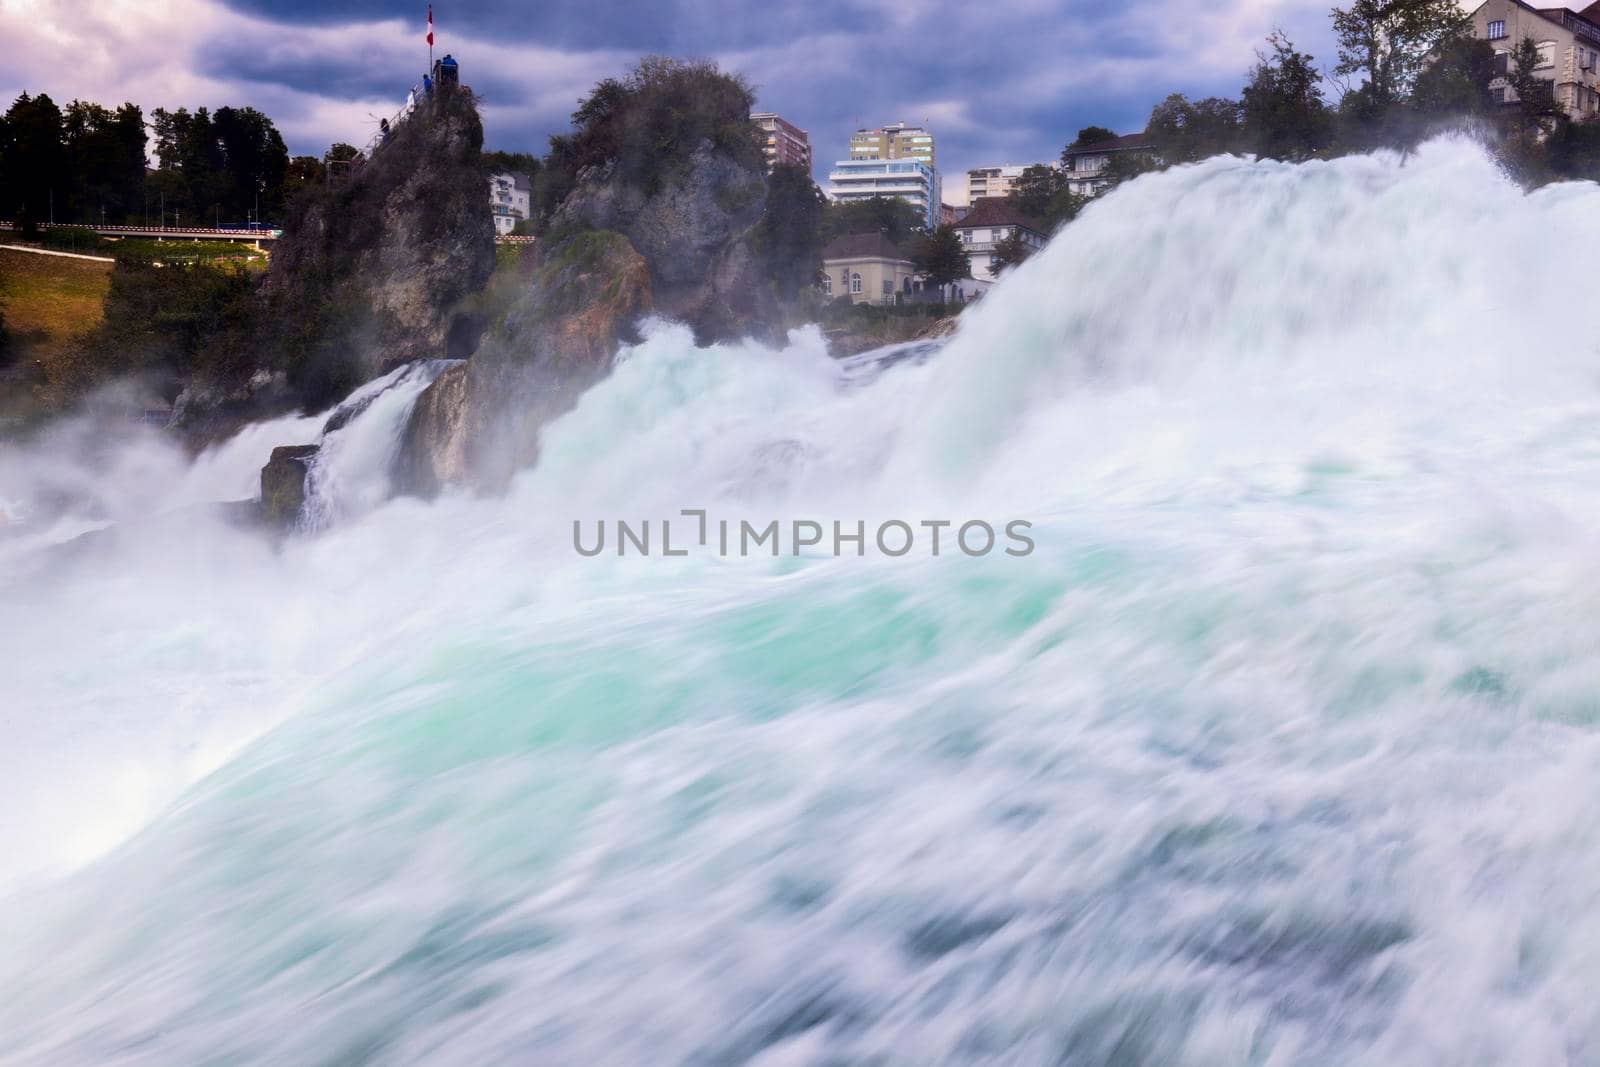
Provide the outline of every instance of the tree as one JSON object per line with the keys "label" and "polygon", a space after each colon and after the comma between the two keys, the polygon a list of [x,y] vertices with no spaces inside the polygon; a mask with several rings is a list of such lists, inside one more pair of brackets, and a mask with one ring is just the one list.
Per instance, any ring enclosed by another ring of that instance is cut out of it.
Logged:
{"label": "tree", "polygon": [[30,97],[24,91],[5,114],[4,141],[0,151],[0,211],[27,229],[50,218],[52,205],[57,195],[62,195],[65,208],[66,174],[64,165],[62,112],[47,94]]}
{"label": "tree", "polygon": [[297,194],[305,188],[322,184],[326,178],[326,166],[322,160],[314,156],[295,156],[288,161],[283,184],[283,198],[286,204]]}
{"label": "tree", "polygon": [[1067,148],[1081,148],[1087,146],[1117,139],[1118,135],[1108,128],[1092,125],[1079,130],[1076,138]]}
{"label": "tree", "polygon": [[1056,167],[1036,163],[1026,168],[1013,184],[1008,197],[1022,214],[1037,220],[1051,232],[1075,217],[1086,202],[1085,198],[1070,192],[1066,175]]}
{"label": "tree", "polygon": [[1553,94],[1553,81],[1539,76],[1537,72],[1544,64],[1538,45],[1531,36],[1523,36],[1512,52],[1508,81],[1517,95],[1519,112],[1528,126],[1537,125],[1540,119],[1556,112]]}
{"label": "tree", "polygon": [[1333,72],[1337,78],[1363,77],[1370,105],[1382,112],[1407,98],[1429,58],[1445,41],[1467,34],[1471,16],[1454,0],[1353,0],[1349,8],[1333,8],[1331,16],[1338,47],[1339,61]]}
{"label": "tree", "polygon": [[1478,115],[1487,112],[1491,106],[1489,84],[1495,75],[1494,49],[1487,41],[1465,35],[1452,37],[1441,43],[1435,60],[1419,73],[1411,93],[1411,104],[1420,115],[1435,117]]}
{"label": "tree", "polygon": [[519,173],[527,175],[531,180],[539,171],[540,161],[528,152],[510,152],[498,150],[483,151],[480,157],[483,169],[487,174],[510,173]]}
{"label": "tree", "polygon": [[1101,176],[1106,179],[1105,191],[1112,190],[1124,182],[1159,169],[1159,162],[1149,152],[1131,151],[1110,153],[1106,166],[1101,172]]}
{"label": "tree", "polygon": [[213,208],[216,217],[237,221],[259,217],[281,217],[284,200],[284,184],[288,170],[289,156],[283,140],[270,118],[253,108],[218,108],[212,120],[212,133],[220,150],[220,165]]}
{"label": "tree", "polygon": [[943,225],[918,240],[911,257],[914,269],[932,285],[942,287],[960,279],[970,277],[970,256],[953,226]]}
{"label": "tree", "polygon": [[1024,241],[1019,230],[1013,229],[1011,233],[995,244],[991,259],[993,268],[998,275],[1022,263],[1034,253],[1033,247]]}
{"label": "tree", "polygon": [[573,130],[566,150],[574,173],[592,165],[612,164],[624,179],[649,194],[689,164],[689,158],[703,142],[737,162],[755,168],[763,165],[756,127],[749,117],[755,98],[753,88],[742,75],[724,73],[711,61],[684,61],[658,56],[645,57],[623,79],[603,79],[572,115]]}
{"label": "tree", "polygon": [[142,112],[135,104],[125,103],[114,112],[96,104],[75,99],[63,113],[62,130],[63,178],[56,196],[56,220],[93,223],[121,222],[142,209],[146,165],[145,150],[146,139]]}
{"label": "tree", "polygon": [[1147,137],[1164,163],[1171,165],[1190,162],[1236,151],[1241,147],[1241,103],[1216,96],[1191,103],[1183,94],[1173,93],[1153,109],[1146,130]]}
{"label": "tree", "polygon": [[792,300],[815,283],[820,269],[823,243],[823,217],[826,201],[806,168],[795,165],[777,165],[769,176],[763,212],[755,233],[755,249],[775,290],[782,299]]}
{"label": "tree", "polygon": [[1296,161],[1307,159],[1328,146],[1332,140],[1332,122],[1320,89],[1321,76],[1313,64],[1313,56],[1297,52],[1290,40],[1279,31],[1268,37],[1271,54],[1258,53],[1258,62],[1241,94],[1245,141],[1258,155],[1269,158]]}
{"label": "tree", "polygon": [[823,222],[823,243],[843,235],[881,232],[897,245],[904,245],[923,231],[925,216],[914,205],[902,199],[890,197],[874,197],[863,200],[830,202],[825,206]]}

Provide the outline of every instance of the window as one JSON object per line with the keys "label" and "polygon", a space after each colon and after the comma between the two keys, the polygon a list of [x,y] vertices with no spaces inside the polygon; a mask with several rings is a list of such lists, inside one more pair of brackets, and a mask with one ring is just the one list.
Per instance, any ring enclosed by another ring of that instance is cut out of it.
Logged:
{"label": "window", "polygon": [[1534,69],[1541,69],[1553,67],[1555,62],[1555,41],[1544,41],[1538,43],[1538,61]]}
{"label": "window", "polygon": [[884,279],[881,284],[882,294],[885,298],[890,297],[894,294],[894,284],[892,279]]}
{"label": "window", "polygon": [[831,276],[824,274],[822,280],[822,290],[824,294],[831,297],[833,294],[833,289]]}
{"label": "window", "polygon": [[859,294],[863,292],[862,276],[858,273],[850,273],[850,292],[853,294]]}
{"label": "window", "polygon": [[1489,40],[1497,40],[1507,37],[1504,20],[1494,20],[1487,23],[1487,36]]}

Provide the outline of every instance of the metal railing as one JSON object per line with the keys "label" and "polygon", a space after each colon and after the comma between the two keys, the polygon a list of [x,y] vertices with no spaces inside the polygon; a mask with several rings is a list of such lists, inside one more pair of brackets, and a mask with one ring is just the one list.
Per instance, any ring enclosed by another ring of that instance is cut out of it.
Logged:
{"label": "metal railing", "polygon": [[363,157],[370,160],[402,123],[408,120],[415,110],[424,103],[425,98],[420,81],[408,90],[407,102],[389,119],[389,130],[382,129],[382,119],[379,120],[379,127],[363,150]]}
{"label": "metal railing", "polygon": [[[117,236],[137,236],[144,235],[198,237],[209,236],[240,240],[272,240],[282,236],[282,230],[277,228],[250,228],[245,224],[228,227],[186,227],[134,224],[36,223],[37,230],[60,229],[88,229],[102,235]],[[21,228],[9,221],[0,221],[0,230],[17,232]]]}

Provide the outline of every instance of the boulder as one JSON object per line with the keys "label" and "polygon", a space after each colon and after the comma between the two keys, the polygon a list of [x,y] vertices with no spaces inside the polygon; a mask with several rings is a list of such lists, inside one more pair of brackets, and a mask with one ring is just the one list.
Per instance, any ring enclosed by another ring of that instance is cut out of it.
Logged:
{"label": "boulder", "polygon": [[306,483],[312,461],[321,446],[311,444],[282,446],[273,449],[268,462],[261,471],[261,517],[268,525],[282,530],[291,527],[299,520],[306,498]]}

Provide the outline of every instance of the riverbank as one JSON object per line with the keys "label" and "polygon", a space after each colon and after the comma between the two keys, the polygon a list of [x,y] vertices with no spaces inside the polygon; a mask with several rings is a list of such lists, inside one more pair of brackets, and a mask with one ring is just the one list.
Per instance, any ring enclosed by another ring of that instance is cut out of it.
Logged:
{"label": "riverbank", "polygon": [[46,412],[45,384],[62,361],[71,357],[72,341],[100,324],[112,266],[111,261],[79,256],[37,254],[39,250],[0,247],[0,305],[4,308],[8,345],[0,357],[0,435],[26,427]]}

